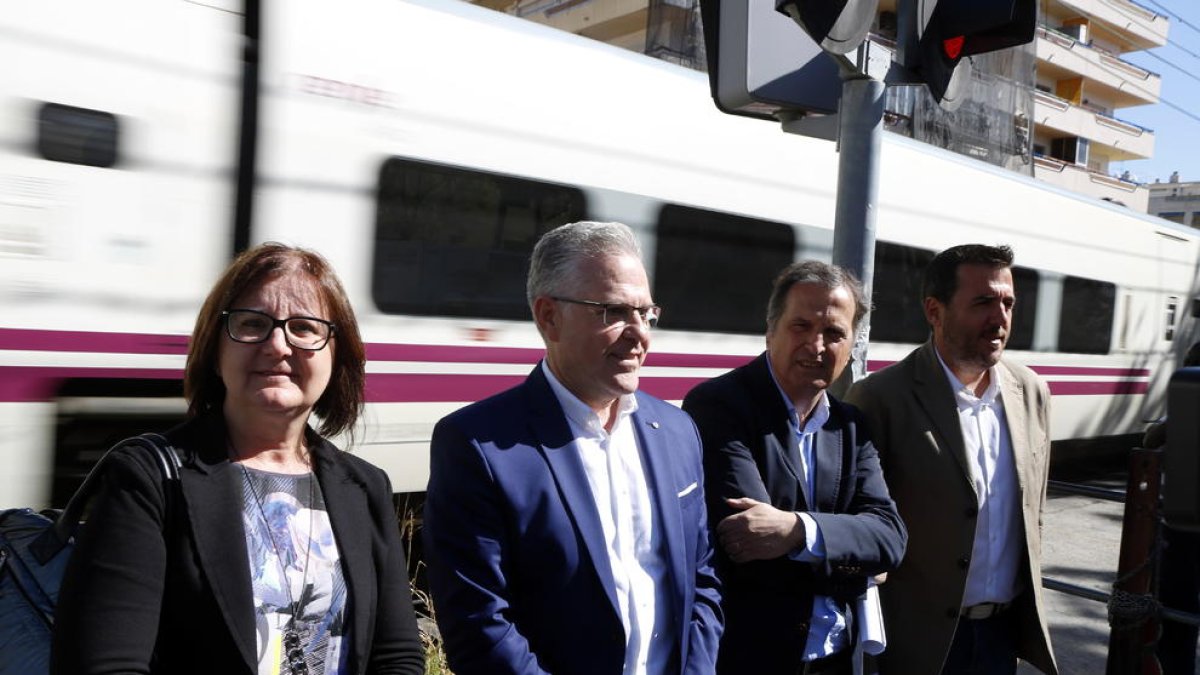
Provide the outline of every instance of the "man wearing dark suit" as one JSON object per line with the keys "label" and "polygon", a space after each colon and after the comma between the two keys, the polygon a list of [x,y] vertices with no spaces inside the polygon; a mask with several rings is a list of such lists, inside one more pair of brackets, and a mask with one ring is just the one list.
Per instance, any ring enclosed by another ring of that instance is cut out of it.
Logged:
{"label": "man wearing dark suit", "polygon": [[711,565],[698,432],[688,417],[677,408],[637,390],[640,372],[660,310],[653,302],[635,238],[624,224],[581,222],[547,232],[534,248],[527,286],[529,302],[547,354],[523,384],[447,416],[434,429],[424,529],[431,592],[450,667],[459,675],[520,673],[665,675],[712,673],[722,622],[717,581]]}
{"label": "man wearing dark suit", "polygon": [[1049,390],[1030,369],[1002,358],[1015,302],[1011,248],[964,244],[942,252],[928,265],[924,282],[924,311],[934,337],[900,362],[857,383],[847,396],[868,417],[893,496],[911,535],[906,559],[880,590],[890,646],[880,659],[881,672],[902,675],[947,673],[1012,674],[1019,657],[1049,675],[1057,672],[1050,644],[1041,589],[1041,525],[1050,455]]}
{"label": "man wearing dark suit", "polygon": [[711,523],[720,539],[716,566],[723,583],[726,626],[718,663],[719,674],[862,673],[862,655],[856,635],[854,607],[866,591],[869,577],[895,568],[904,553],[906,533],[885,485],[878,458],[857,410],[831,397],[826,390],[848,364],[858,322],[867,310],[860,283],[841,268],[814,261],[791,265],[778,276],[767,308],[767,351],[748,364],[695,387],[683,404],[701,430]]}

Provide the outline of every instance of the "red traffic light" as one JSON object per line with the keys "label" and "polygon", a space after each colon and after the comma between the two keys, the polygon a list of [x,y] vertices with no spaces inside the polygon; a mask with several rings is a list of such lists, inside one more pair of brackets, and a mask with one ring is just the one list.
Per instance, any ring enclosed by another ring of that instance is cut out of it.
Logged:
{"label": "red traffic light", "polygon": [[965,41],[965,36],[957,36],[943,40],[943,50],[946,56],[951,59],[958,59],[962,51]]}

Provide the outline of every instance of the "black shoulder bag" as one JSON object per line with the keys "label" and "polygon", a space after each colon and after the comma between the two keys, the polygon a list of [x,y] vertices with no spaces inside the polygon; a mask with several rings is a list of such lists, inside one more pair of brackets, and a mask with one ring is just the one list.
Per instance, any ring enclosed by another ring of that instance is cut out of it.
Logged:
{"label": "black shoulder bag", "polygon": [[37,675],[49,672],[51,636],[60,585],[74,544],[72,537],[79,526],[88,503],[100,482],[101,468],[116,449],[133,445],[149,449],[157,461],[168,495],[176,489],[171,485],[179,483],[180,460],[174,449],[162,435],[144,434],[118,442],[98,461],[64,509],[36,511],[29,508],[0,509],[0,675]]}

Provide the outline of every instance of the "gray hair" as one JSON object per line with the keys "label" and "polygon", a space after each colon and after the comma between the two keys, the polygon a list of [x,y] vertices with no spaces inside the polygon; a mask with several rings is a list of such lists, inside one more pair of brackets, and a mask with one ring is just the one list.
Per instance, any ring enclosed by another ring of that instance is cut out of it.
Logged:
{"label": "gray hair", "polygon": [[535,299],[540,296],[551,296],[569,293],[574,279],[577,263],[583,259],[622,255],[628,255],[641,260],[641,250],[633,233],[627,225],[614,222],[579,221],[557,227],[542,236],[533,249],[527,280],[527,300],[531,308]]}
{"label": "gray hair", "polygon": [[793,286],[797,284],[814,284],[831,291],[840,287],[844,288],[852,295],[855,305],[853,326],[856,330],[860,321],[867,312],[868,305],[861,282],[850,272],[838,266],[814,260],[810,260],[789,265],[776,278],[767,308],[767,327],[768,333],[772,331],[783,312],[787,296]]}

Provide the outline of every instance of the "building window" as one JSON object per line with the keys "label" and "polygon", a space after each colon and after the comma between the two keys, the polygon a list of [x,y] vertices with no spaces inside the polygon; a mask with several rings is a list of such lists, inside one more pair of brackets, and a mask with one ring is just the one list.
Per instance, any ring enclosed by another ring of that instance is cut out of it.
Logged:
{"label": "building window", "polygon": [[871,339],[883,342],[922,343],[928,338],[930,330],[924,315],[923,280],[924,270],[935,255],[931,251],[880,241],[876,241],[872,298]]}
{"label": "building window", "polygon": [[1051,139],[1051,156],[1062,161],[1083,166],[1088,166],[1088,140],[1084,138],[1073,137]]}
{"label": "building window", "polygon": [[1156,214],[1161,218],[1181,225],[1185,223],[1185,212],[1161,212],[1163,213]]}
{"label": "building window", "polygon": [[1059,351],[1066,352],[1094,354],[1105,354],[1109,353],[1115,310],[1116,289],[1115,284],[1070,276],[1063,279],[1063,293],[1059,327],[1058,344]]}
{"label": "building window", "polygon": [[658,221],[655,260],[654,298],[664,308],[661,326],[666,329],[758,334],[765,332],[766,305],[775,277],[794,260],[796,232],[787,224],[669,204],[661,209]]}
{"label": "building window", "polygon": [[48,160],[104,168],[114,167],[118,159],[119,122],[116,116],[111,113],[53,103],[44,103],[38,111],[37,151],[44,158]]}
{"label": "building window", "polygon": [[382,312],[422,315],[506,319],[528,319],[529,311],[525,296],[525,282],[531,249],[541,235],[559,225],[585,218],[585,194],[573,187],[395,157],[384,162],[379,179],[372,286],[373,299]]}

